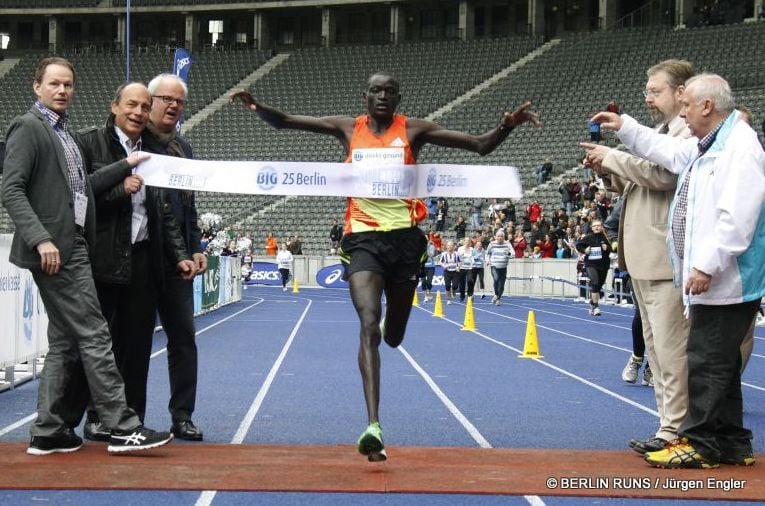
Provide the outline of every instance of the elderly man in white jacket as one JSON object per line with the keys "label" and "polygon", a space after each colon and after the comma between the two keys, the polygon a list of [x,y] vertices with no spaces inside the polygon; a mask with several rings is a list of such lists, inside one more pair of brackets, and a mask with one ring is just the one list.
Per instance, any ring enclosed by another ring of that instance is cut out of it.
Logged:
{"label": "elderly man in white jacket", "polygon": [[679,438],[663,450],[646,453],[645,460],[654,466],[669,468],[714,468],[720,464],[751,465],[755,462],[751,444],[752,434],[743,424],[739,348],[765,293],[765,155],[756,134],[734,109],[733,95],[727,82],[717,74],[701,74],[687,81],[680,112],[694,137],[683,140],[660,135],[626,115],[599,113],[593,119],[609,129],[616,130],[621,141],[636,155],[668,168],[679,175],[678,186],[670,211],[668,246],[677,282],[682,283],[691,326],[688,342],[689,412],[678,432]]}

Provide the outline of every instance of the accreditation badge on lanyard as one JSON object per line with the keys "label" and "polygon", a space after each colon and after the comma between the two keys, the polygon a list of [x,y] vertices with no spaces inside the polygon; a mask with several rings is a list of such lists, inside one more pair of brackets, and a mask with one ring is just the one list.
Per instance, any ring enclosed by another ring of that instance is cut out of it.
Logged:
{"label": "accreditation badge on lanyard", "polygon": [[85,222],[87,210],[87,204],[88,200],[87,196],[82,193],[76,192],[75,195],[74,209],[75,221],[76,225],[83,227],[85,226]]}

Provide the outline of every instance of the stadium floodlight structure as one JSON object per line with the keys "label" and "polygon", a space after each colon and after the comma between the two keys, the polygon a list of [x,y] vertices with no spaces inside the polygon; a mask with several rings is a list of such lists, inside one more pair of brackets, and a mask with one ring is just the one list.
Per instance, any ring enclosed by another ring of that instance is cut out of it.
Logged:
{"label": "stadium floodlight structure", "polygon": [[126,60],[125,71],[126,73],[125,78],[125,82],[130,82],[130,59],[131,37],[131,32],[130,28],[131,22],[131,18],[130,14],[131,10],[131,0],[126,0],[126,21],[125,40],[125,44],[126,52],[125,50]]}

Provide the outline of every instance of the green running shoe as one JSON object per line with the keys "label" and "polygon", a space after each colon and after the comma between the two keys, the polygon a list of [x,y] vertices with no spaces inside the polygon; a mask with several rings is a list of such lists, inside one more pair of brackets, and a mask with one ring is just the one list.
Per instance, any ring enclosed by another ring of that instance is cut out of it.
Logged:
{"label": "green running shoe", "polygon": [[379,422],[375,422],[368,425],[367,429],[362,433],[358,440],[358,450],[362,455],[366,455],[370,461],[377,462],[384,460],[387,458],[384,447],[382,432]]}

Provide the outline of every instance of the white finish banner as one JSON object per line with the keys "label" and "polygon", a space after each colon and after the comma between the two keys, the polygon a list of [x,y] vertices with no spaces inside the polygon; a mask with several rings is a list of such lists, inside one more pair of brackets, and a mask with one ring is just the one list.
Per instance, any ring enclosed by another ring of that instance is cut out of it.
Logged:
{"label": "white finish banner", "polygon": [[514,167],[446,164],[390,165],[302,162],[250,161],[221,161],[195,160],[152,154],[150,159],[141,163],[136,169],[147,185],[188,190],[246,194],[324,196],[349,196],[371,198],[409,198],[433,196],[454,197],[476,197],[499,196],[518,199],[523,195],[518,172]]}

